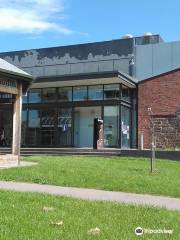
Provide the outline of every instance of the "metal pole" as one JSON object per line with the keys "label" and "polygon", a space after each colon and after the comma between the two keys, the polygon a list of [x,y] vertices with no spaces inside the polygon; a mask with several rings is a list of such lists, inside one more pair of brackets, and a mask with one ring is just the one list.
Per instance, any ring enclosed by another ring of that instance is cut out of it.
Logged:
{"label": "metal pole", "polygon": [[151,109],[152,108],[148,108],[149,115],[150,119],[150,123],[151,135],[151,152],[150,167],[150,171],[152,174],[155,170],[155,149],[156,145],[155,140],[155,126],[153,120],[153,113]]}
{"label": "metal pole", "polygon": [[151,154],[151,172],[152,174],[155,170],[155,130],[153,120],[152,122],[152,139]]}
{"label": "metal pole", "polygon": [[142,133],[141,132],[140,139],[140,144],[141,142],[140,149],[143,150],[144,148],[144,138]]}

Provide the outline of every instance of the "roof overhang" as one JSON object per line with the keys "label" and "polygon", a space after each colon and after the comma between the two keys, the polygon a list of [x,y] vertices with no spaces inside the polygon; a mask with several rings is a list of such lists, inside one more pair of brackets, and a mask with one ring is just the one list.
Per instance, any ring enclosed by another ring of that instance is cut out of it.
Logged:
{"label": "roof overhang", "polygon": [[117,71],[115,72],[104,72],[98,73],[80,74],[68,75],[60,76],[56,76],[40,78],[36,78],[34,82],[32,83],[31,88],[40,88],[59,87],[72,86],[89,85],[106,84],[121,83],[131,88],[136,88],[136,80],[134,79],[130,76],[121,72]]}
{"label": "roof overhang", "polygon": [[33,79],[33,77],[32,76],[21,69],[4,60],[0,58],[0,88],[1,92],[4,92],[12,94],[17,94],[18,90],[17,87],[19,83],[22,83],[22,87],[23,93],[25,93],[29,87]]}
{"label": "roof overhang", "polygon": [[[22,89],[23,93],[27,93],[26,92],[30,86],[33,79],[33,77],[32,76],[28,77],[20,75],[17,75],[9,72],[3,71],[2,72],[0,68],[0,92],[8,93],[13,94],[17,94],[17,85],[20,83],[22,83]],[[11,83],[10,85],[7,83]]]}

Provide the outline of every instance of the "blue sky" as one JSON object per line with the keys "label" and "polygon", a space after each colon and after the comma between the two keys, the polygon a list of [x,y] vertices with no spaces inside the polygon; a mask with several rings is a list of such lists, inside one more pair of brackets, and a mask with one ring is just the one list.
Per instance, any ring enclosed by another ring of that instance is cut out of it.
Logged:
{"label": "blue sky", "polygon": [[152,1],[141,0],[66,0],[0,0],[0,52],[37,48],[83,43],[121,38],[125,34],[130,33],[135,36],[139,36],[146,32],[159,33],[165,41],[173,41],[180,40],[180,27],[179,12],[180,2],[177,0],[150,0]]}

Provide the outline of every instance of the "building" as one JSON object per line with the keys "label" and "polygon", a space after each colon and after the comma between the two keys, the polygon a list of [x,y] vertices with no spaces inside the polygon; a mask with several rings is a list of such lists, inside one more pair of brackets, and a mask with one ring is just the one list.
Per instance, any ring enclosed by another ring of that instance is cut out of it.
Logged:
{"label": "building", "polygon": [[[148,34],[140,37],[125,36],[125,38],[109,41],[76,45],[2,53],[0,53],[0,57],[33,75],[35,79],[28,93],[23,100],[22,127],[22,145],[32,147],[92,147],[93,143],[93,118],[98,117],[104,120],[104,147],[132,148],[137,148],[139,136],[143,132],[138,127],[138,117],[139,113],[137,104],[138,100],[138,85],[140,81],[180,67],[179,55],[180,51],[180,42],[172,43],[164,43],[160,36]],[[12,116],[10,103],[0,114],[3,123],[8,130]],[[9,135],[8,139],[12,139]]]}
{"label": "building", "polygon": [[[6,106],[6,99],[11,98],[11,103],[12,109],[13,119],[11,127],[12,133],[11,131],[12,137],[12,154],[5,155],[1,154],[0,155],[0,167],[4,167],[8,165],[9,164],[13,165],[17,165],[21,159],[19,158],[20,154],[21,130],[21,119],[22,101],[22,97],[23,93],[25,94],[32,80],[32,76],[11,64],[10,64],[2,59],[0,59],[0,95],[2,100],[3,98],[4,102],[2,103],[1,101],[0,106]],[[6,145],[6,135],[5,133],[7,129],[6,130],[4,129],[5,125],[3,124],[2,123],[0,118],[0,141],[2,145]],[[13,129],[12,127],[13,124]]]}
{"label": "building", "polygon": [[142,133],[144,136],[144,148],[150,148],[151,139],[150,128],[150,117],[148,112],[148,108],[152,109],[153,119],[156,135],[156,143],[157,147],[165,149],[166,148],[171,149],[180,147],[180,68],[174,70],[149,78],[139,82],[138,87],[138,129],[139,137]]}

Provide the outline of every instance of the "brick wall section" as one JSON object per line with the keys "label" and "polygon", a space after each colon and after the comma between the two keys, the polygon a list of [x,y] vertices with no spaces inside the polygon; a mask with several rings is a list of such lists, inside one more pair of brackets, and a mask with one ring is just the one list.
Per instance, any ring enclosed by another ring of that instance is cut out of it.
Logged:
{"label": "brick wall section", "polygon": [[[138,139],[140,139],[140,134],[143,133],[144,137],[144,148],[150,148],[150,131],[149,127],[150,123],[147,109],[150,108],[152,109],[154,117],[158,119],[160,118],[165,120],[161,122],[162,126],[161,127],[161,132],[167,131],[164,128],[169,128],[169,133],[170,135],[165,137],[167,144],[163,144],[163,145],[158,142],[159,145],[157,147],[165,148],[169,148],[170,141],[176,141],[170,145],[177,147],[179,146],[175,146],[179,140],[179,136],[177,133],[176,140],[170,139],[172,140],[166,140],[170,137],[171,133],[170,129],[172,130],[172,134],[174,134],[173,128],[176,128],[176,123],[179,122],[179,119],[170,121],[170,118],[175,119],[174,117],[178,108],[180,108],[180,69],[179,69],[143,81],[139,83],[138,88]],[[169,127],[167,120],[171,122],[171,127]],[[159,136],[161,136],[160,132],[158,132]]]}

